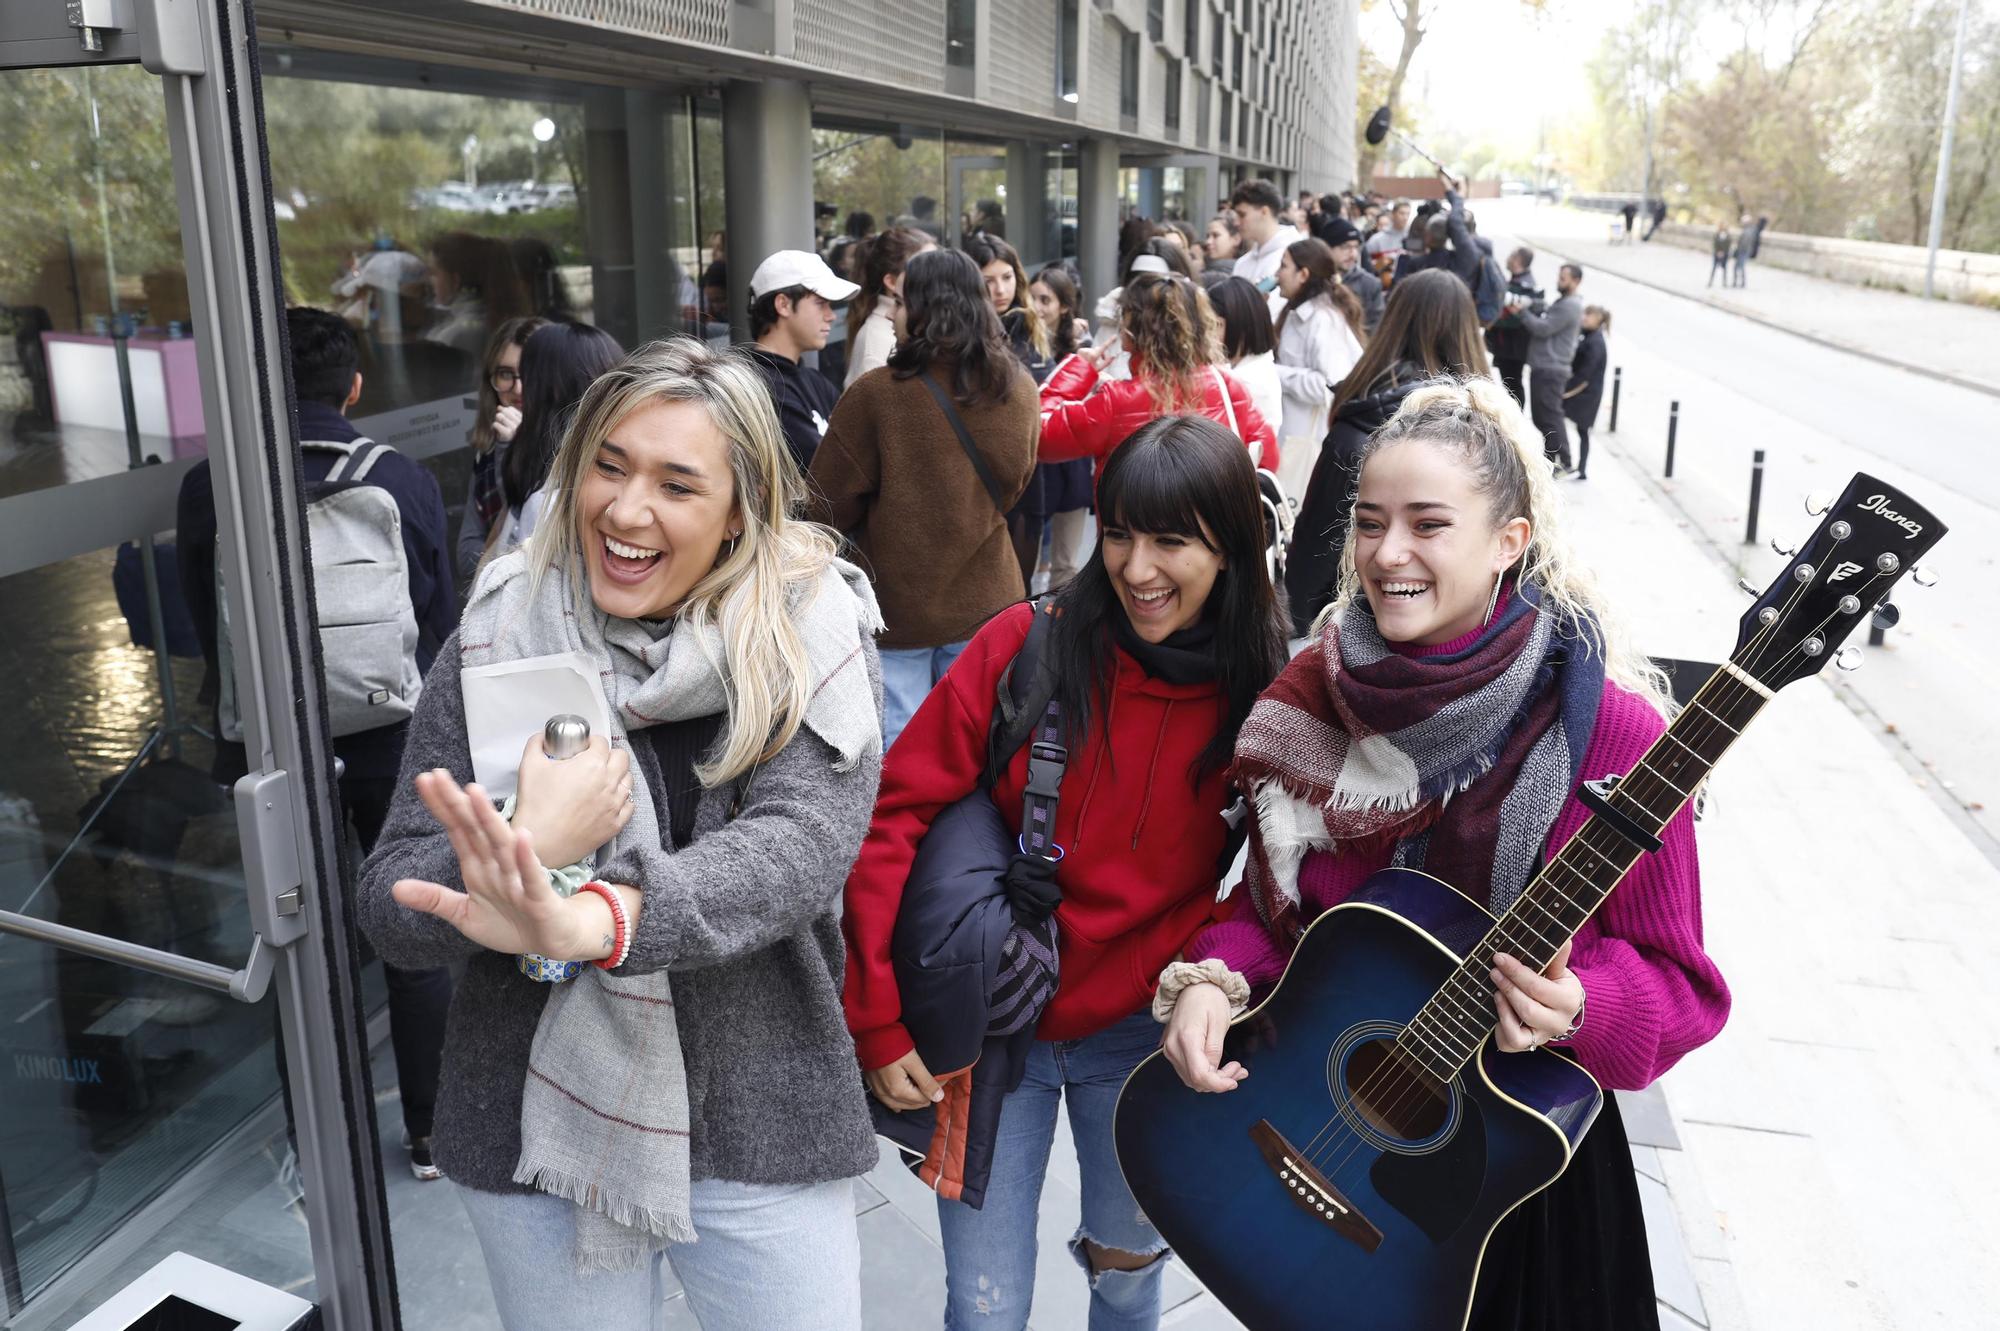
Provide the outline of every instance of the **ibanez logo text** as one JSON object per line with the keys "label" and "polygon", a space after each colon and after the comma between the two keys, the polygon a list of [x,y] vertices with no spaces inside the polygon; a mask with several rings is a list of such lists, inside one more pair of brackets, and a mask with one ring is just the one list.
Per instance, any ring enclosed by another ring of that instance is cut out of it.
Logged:
{"label": "ibanez logo text", "polygon": [[1858,506],[1862,511],[1874,514],[1906,530],[1906,540],[1913,540],[1923,529],[1923,524],[1903,515],[1888,507],[1888,496],[1881,494],[1876,494],[1861,502]]}

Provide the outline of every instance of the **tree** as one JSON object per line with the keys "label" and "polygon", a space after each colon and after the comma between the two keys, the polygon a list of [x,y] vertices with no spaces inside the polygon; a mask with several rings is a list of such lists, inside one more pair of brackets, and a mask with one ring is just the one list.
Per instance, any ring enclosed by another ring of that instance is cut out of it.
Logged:
{"label": "tree", "polygon": [[[1426,33],[1422,23],[1423,0],[1388,0],[1389,7],[1400,23],[1402,36],[1397,59],[1384,86],[1382,104],[1389,108],[1392,124],[1396,122],[1402,89],[1413,58]],[[1362,188],[1371,188],[1380,152],[1379,145],[1366,144],[1364,137],[1357,150],[1357,173]],[[1364,124],[1375,107],[1365,100],[1357,110],[1357,120]]]}

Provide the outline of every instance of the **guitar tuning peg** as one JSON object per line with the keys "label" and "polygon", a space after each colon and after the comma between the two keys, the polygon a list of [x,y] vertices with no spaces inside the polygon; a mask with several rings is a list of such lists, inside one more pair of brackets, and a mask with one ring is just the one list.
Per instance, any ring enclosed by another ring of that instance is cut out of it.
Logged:
{"label": "guitar tuning peg", "polygon": [[1736,585],[1739,590],[1754,599],[1761,595],[1761,589],[1756,586],[1746,579],[1739,578]]}
{"label": "guitar tuning peg", "polygon": [[1924,565],[1915,565],[1910,571],[1910,579],[1915,585],[1926,588],[1935,586],[1938,581],[1938,576],[1935,571]]}
{"label": "guitar tuning peg", "polygon": [[1816,517],[1824,514],[1831,508],[1833,501],[1833,496],[1824,491],[1813,491],[1806,496],[1804,502],[1805,509],[1808,514]]}
{"label": "guitar tuning peg", "polygon": [[1781,557],[1789,558],[1795,555],[1799,548],[1797,544],[1788,544],[1781,538],[1774,537],[1770,540],[1769,545],[1773,552]]}
{"label": "guitar tuning peg", "polygon": [[1843,671],[1852,672],[1860,668],[1864,659],[1862,651],[1859,647],[1850,645],[1841,649],[1834,657],[1834,664]]}

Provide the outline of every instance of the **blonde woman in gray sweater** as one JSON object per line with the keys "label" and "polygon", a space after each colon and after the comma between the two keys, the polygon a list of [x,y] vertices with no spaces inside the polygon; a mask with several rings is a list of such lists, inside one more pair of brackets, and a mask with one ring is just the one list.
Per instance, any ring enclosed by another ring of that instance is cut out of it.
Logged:
{"label": "blonde woman in gray sweater", "polygon": [[[384,958],[401,965],[465,964],[449,1023],[435,1137],[437,1162],[461,1187],[506,1328],[661,1326],[669,1263],[706,1331],[859,1328],[859,1260],[850,1181],[878,1158],[840,1005],[839,891],[869,820],[880,768],[878,613],[864,577],[835,558],[832,533],[796,518],[802,488],[757,371],[739,356],[680,340],[639,350],[586,393],[550,475],[551,509],[529,544],[484,570],[459,631],[442,649],[411,726],[400,790],[360,883],[362,926]],[[529,741],[509,822],[472,777],[460,669],[563,652],[580,653],[598,668],[612,725],[582,756],[553,764]],[[544,867],[581,861],[594,877],[573,893]]]}

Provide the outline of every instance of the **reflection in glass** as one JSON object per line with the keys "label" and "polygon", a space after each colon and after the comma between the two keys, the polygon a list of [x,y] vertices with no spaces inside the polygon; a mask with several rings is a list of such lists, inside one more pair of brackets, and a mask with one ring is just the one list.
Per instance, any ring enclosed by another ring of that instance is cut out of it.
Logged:
{"label": "reflection in glass", "polygon": [[[77,507],[81,517],[168,511],[181,474],[205,450],[199,339],[192,323],[160,83],[132,66],[0,72],[0,367],[0,518],[11,575],[0,577],[0,620],[16,629],[0,645],[10,705],[0,712],[0,908],[233,968],[248,954],[250,933],[234,814],[227,789],[212,778],[213,743],[190,722],[202,711],[199,648],[179,587],[172,531],[156,533],[150,573],[139,542],[67,558],[30,549],[21,515],[65,502],[147,458],[161,460],[101,514],[95,501]],[[41,1303],[58,1326],[118,1288],[118,1275],[85,1288],[56,1286],[62,1275],[226,1143],[227,1156],[135,1262],[176,1247],[310,1294],[311,1265],[302,1218],[278,1184],[284,1137],[270,1132],[278,1089],[271,1001],[252,1007],[131,968],[0,935],[0,1290]],[[122,347],[138,439],[128,441],[115,331],[132,331]]]}
{"label": "reflection in glass", "polygon": [[0,280],[0,498],[123,471],[130,462],[111,334],[120,315],[136,326],[127,348],[143,452],[169,460],[201,454],[204,448],[199,362],[193,338],[161,94],[157,82],[134,66],[0,72]]}

